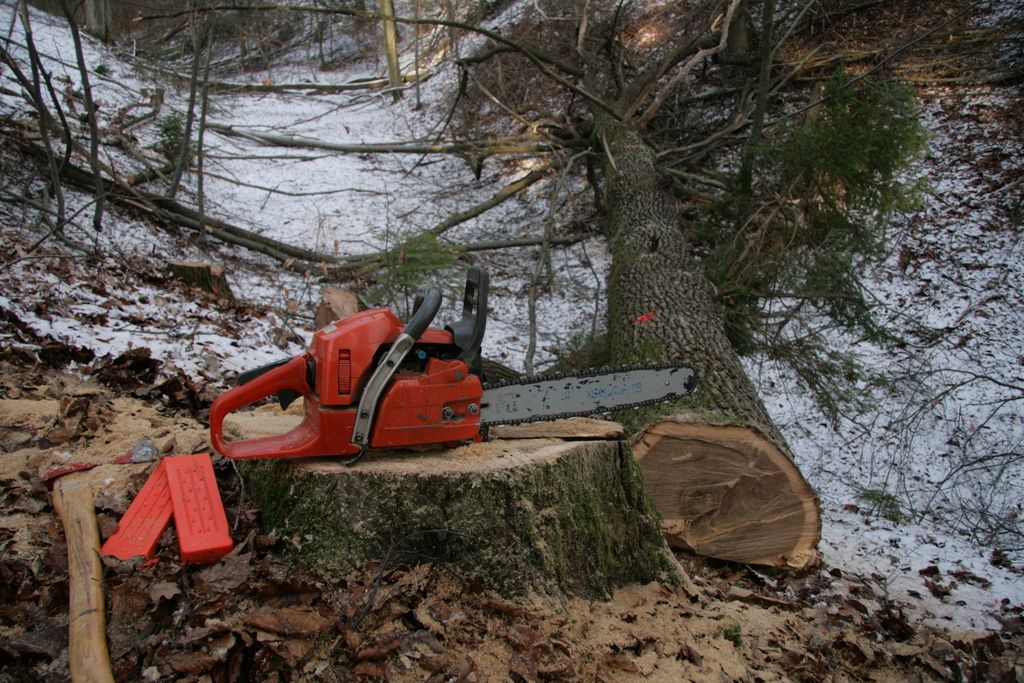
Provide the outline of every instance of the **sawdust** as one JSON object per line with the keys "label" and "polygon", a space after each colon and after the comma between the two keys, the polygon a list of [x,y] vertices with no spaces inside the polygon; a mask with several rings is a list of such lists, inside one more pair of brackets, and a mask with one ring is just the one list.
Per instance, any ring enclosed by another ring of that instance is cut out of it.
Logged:
{"label": "sawdust", "polygon": [[[452,448],[437,445],[398,450],[374,450],[360,461],[360,471],[410,475],[481,472],[509,469],[527,464],[553,460],[577,445],[561,439],[615,438],[622,430],[617,423],[586,418],[548,422],[534,431],[522,430],[498,441],[469,444]],[[231,440],[246,439],[282,434],[294,428],[303,420],[303,406],[300,398],[283,411],[274,403],[231,414],[224,420],[224,434]],[[347,469],[342,460],[335,458],[310,458],[297,463],[301,468],[327,473],[344,473]]]}
{"label": "sawdust", "polygon": [[94,464],[98,466],[79,475],[98,493],[124,493],[132,476],[151,467],[153,463],[125,464],[109,464],[115,459],[129,453],[146,438],[152,440],[158,454],[191,453],[209,449],[207,428],[189,417],[162,415],[154,405],[130,397],[116,396],[94,385],[54,383],[35,392],[22,392],[22,397],[0,400],[0,413],[3,417],[0,441],[5,451],[0,458],[0,479],[36,478],[43,479],[52,472],[77,465]]}
{"label": "sawdust", "polygon": [[[562,602],[538,597],[507,603],[466,595],[457,578],[437,576],[430,587],[430,596],[414,611],[417,618],[462,656],[468,657],[479,681],[518,680],[550,679],[631,682],[742,680],[780,681],[798,679],[812,680],[828,671],[811,669],[814,649],[833,639],[820,638],[829,628],[811,609],[808,613],[720,600],[655,583],[619,589],[607,603],[574,599]],[[391,660],[388,681],[423,681],[424,673],[417,659],[399,657]],[[864,668],[875,681],[906,681],[907,672],[889,666],[880,660]],[[404,630],[400,617],[379,624],[373,632],[394,633]],[[434,612],[450,615],[438,622],[423,616]],[[839,665],[838,653],[828,653],[828,659]],[[800,655],[811,650],[811,658]],[[446,603],[448,610],[436,609]]]}

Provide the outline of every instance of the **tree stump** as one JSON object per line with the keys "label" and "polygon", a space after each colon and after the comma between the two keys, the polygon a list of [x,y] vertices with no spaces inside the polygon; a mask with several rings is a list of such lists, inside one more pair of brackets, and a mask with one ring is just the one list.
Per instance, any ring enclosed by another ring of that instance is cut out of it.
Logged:
{"label": "tree stump", "polygon": [[212,294],[221,299],[234,300],[234,296],[228,283],[223,267],[219,265],[199,262],[169,262],[168,267],[172,276],[191,286],[196,287]]}
{"label": "tree stump", "polygon": [[[553,438],[522,438],[471,444],[457,448],[399,452],[373,451],[352,468],[335,459],[246,461],[242,468],[248,490],[261,510],[264,530],[293,538],[299,558],[323,571],[346,572],[369,561],[378,561],[387,567],[424,562],[442,562],[469,576],[478,576],[484,585],[508,596],[530,591],[606,598],[616,587],[655,580],[679,581],[678,566],[665,544],[658,519],[643,488],[643,479],[626,443],[617,440],[571,441]],[[240,417],[257,432],[271,424],[261,410]],[[243,424],[246,437],[256,435]]]}
{"label": "tree stump", "polygon": [[320,329],[335,321],[352,315],[364,309],[357,295],[349,290],[330,287],[323,289],[320,302],[314,316],[314,322],[316,329]]}

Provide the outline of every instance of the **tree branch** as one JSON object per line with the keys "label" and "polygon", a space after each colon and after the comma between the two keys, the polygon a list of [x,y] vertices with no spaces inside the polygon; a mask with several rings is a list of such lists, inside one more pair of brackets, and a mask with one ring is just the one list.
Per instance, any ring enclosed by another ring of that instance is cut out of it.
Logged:
{"label": "tree branch", "polygon": [[309,149],[322,149],[345,153],[442,154],[469,154],[481,158],[502,154],[529,154],[555,151],[568,146],[586,146],[583,140],[573,140],[557,143],[547,142],[539,136],[494,139],[477,141],[424,143],[420,142],[346,143],[329,142],[295,136],[244,130],[222,124],[209,123],[206,127],[223,135],[247,139],[267,146]]}
{"label": "tree branch", "polygon": [[[673,89],[692,71],[695,66],[705,59],[724,50],[727,44],[729,29],[733,19],[734,13],[741,0],[731,0],[720,29],[720,40],[715,46],[701,49],[688,60],[681,70],[672,77],[666,85],[659,89],[652,103],[637,120],[636,125],[642,127],[651,120]],[[696,40],[696,35],[691,41]]]}
{"label": "tree branch", "polygon": [[499,205],[516,194],[547,176],[550,171],[550,166],[532,171],[526,175],[506,186],[486,200],[467,210],[454,214],[431,228],[428,231],[438,237],[449,229],[480,215],[494,207]]}
{"label": "tree branch", "polygon": [[650,67],[633,79],[630,85],[623,93],[618,102],[619,107],[623,109],[623,121],[630,121],[649,96],[661,78],[698,45],[701,37],[712,26],[713,18],[719,14],[721,6],[726,0],[719,0],[704,26],[690,35],[689,39],[678,45],[658,62]]}

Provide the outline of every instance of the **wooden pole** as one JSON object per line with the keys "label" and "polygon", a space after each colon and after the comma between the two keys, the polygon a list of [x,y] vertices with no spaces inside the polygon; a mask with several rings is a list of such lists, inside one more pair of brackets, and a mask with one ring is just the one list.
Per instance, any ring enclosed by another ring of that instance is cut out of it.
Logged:
{"label": "wooden pole", "polygon": [[100,548],[99,535],[94,509],[92,490],[82,473],[71,473],[55,481],[52,498],[54,507],[61,520],[65,531],[68,555],[69,589],[69,664],[72,683],[113,683],[106,637],[105,608],[103,589],[103,570],[99,555]]}

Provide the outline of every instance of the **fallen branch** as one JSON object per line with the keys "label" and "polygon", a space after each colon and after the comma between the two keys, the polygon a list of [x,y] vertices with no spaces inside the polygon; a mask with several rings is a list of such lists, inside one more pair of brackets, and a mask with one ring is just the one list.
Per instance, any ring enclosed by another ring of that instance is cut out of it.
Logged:
{"label": "fallen branch", "polygon": [[552,237],[547,239],[543,236],[499,241],[483,241],[464,244],[457,247],[461,251],[469,252],[506,249],[510,248],[540,246],[546,243],[551,246],[569,246],[580,242],[594,235],[582,233],[561,237]]}
{"label": "fallen branch", "polygon": [[[210,81],[209,86],[211,92],[224,93],[279,93],[300,92],[322,94],[336,94],[355,91],[384,89],[389,87],[388,80],[383,78],[375,78],[340,84],[314,83],[241,83],[222,81]],[[414,82],[414,77],[408,75],[404,77],[404,82]],[[420,78],[428,78],[431,73],[427,73]]]}
{"label": "fallen branch", "polygon": [[[103,178],[102,181],[106,197],[110,200],[184,227],[199,231],[204,222],[209,234],[224,242],[241,246],[269,256],[281,262],[283,267],[301,273],[322,268],[321,264],[337,261],[335,257],[300,248],[262,236],[219,219],[207,217],[201,222],[198,212],[171,199]],[[97,184],[92,172],[68,162],[60,175],[66,182],[91,192]],[[37,146],[5,131],[3,135],[9,139],[25,153],[45,160],[46,152]]]}
{"label": "fallen branch", "polygon": [[[387,254],[386,252],[374,252],[366,254],[357,255],[338,260],[332,265],[323,267],[325,274],[335,277],[349,275],[353,273],[366,273],[380,268]],[[543,236],[505,240],[483,241],[460,244],[452,243],[445,243],[445,247],[456,252],[469,252],[488,251],[537,246],[544,244],[545,240]],[[547,243],[552,246],[569,246],[580,242],[593,236],[585,233],[581,233],[568,236],[552,238]]]}
{"label": "fallen branch", "polygon": [[[386,253],[380,252],[345,258],[341,258],[301,248],[262,236],[219,219],[207,216],[201,217],[197,211],[171,199],[103,178],[104,190],[110,201],[142,211],[157,218],[197,231],[204,225],[209,235],[223,242],[244,247],[278,260],[284,268],[298,273],[321,272],[325,277],[343,275],[356,271],[378,267]],[[543,237],[496,241],[484,241],[452,246],[459,251],[471,252],[541,245]],[[520,190],[547,174],[547,169],[532,172],[505,188],[490,199],[459,216],[475,211],[476,216],[499,203],[515,192],[509,189],[521,183]],[[95,188],[95,178],[89,171],[73,164],[68,164],[62,177],[70,183],[87,190]],[[26,153],[41,158],[46,154],[34,144],[5,132],[1,133]],[[572,245],[585,239],[590,235],[580,234],[550,239],[549,244],[560,246]],[[535,173],[541,176],[531,178]]]}
{"label": "fallen branch", "polygon": [[465,211],[454,214],[431,228],[428,231],[438,237],[449,229],[480,215],[492,208],[499,205],[519,192],[539,181],[548,175],[550,167],[546,166],[544,168],[532,171],[526,175],[503,188],[488,199]]}
{"label": "fallen branch", "polygon": [[267,146],[309,149],[322,149],[345,153],[450,154],[470,155],[480,158],[501,154],[531,154],[555,151],[568,146],[585,144],[583,140],[553,143],[537,137],[499,138],[488,140],[457,142],[422,143],[412,142],[356,143],[337,143],[295,136],[244,130],[221,124],[208,124],[208,128],[226,136],[247,139]]}

